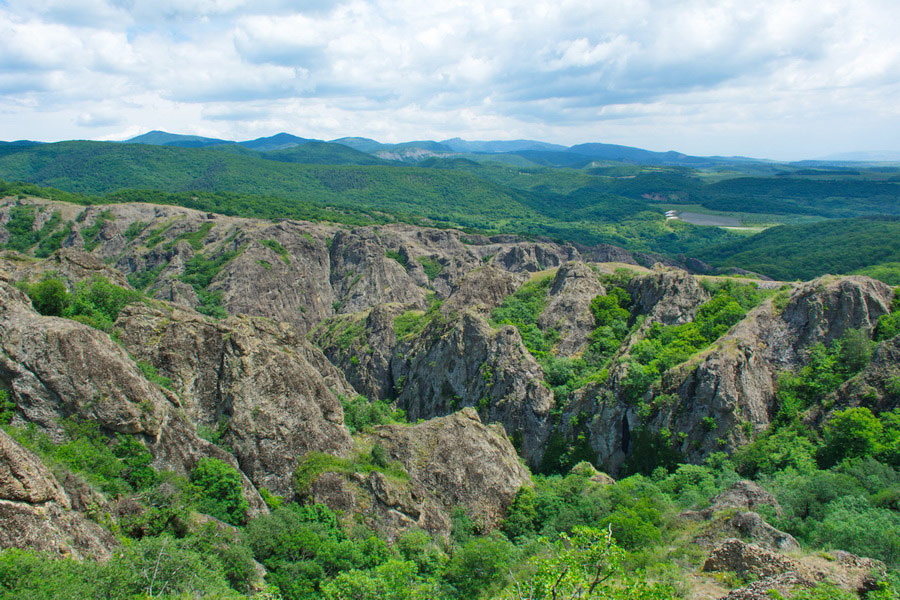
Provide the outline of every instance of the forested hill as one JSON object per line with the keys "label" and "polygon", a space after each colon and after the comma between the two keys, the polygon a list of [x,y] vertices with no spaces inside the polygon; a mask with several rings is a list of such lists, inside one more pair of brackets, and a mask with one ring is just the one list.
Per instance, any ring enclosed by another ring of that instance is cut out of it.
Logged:
{"label": "forested hill", "polygon": [[[90,202],[144,201],[174,204],[237,216],[327,220],[352,224],[396,222],[459,228],[489,235],[507,233],[585,245],[610,244],[636,251],[657,253],[676,258],[697,257],[716,267],[739,267],[781,279],[805,278],[830,272],[844,273],[896,261],[895,224],[885,219],[868,228],[864,222],[835,219],[900,215],[900,169],[889,167],[811,167],[740,161],[695,168],[686,163],[673,166],[612,161],[599,155],[573,160],[573,150],[529,144],[513,152],[475,153],[462,143],[429,145],[415,164],[394,162],[375,156],[388,146],[369,140],[353,140],[330,143],[284,135],[239,144],[209,139],[192,139],[158,133],[148,145],[81,141],[46,144],[7,144],[0,147],[0,177],[9,181],[29,182],[89,197]],[[666,220],[665,210],[720,216],[745,227],[734,229],[694,225],[682,219]],[[390,146],[391,152],[424,148],[412,143]],[[746,237],[774,225],[787,225],[750,238]],[[153,145],[163,139],[179,145]]]}
{"label": "forested hill", "polygon": [[773,227],[749,239],[699,250],[697,255],[713,264],[741,267],[779,280],[806,279],[829,273],[851,273],[867,266],[900,262],[900,217],[864,217],[853,219],[838,219],[808,224]]}

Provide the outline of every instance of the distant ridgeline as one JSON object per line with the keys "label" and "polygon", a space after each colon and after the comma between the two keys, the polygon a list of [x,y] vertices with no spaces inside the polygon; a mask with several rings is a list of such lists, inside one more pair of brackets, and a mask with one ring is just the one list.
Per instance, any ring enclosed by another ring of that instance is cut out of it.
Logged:
{"label": "distant ridgeline", "polygon": [[[859,221],[854,218],[900,216],[900,167],[819,163],[786,165],[741,158],[704,158],[603,144],[585,144],[569,148],[525,140],[506,142],[413,142],[389,145],[357,137],[325,142],[283,134],[242,142],[152,132],[124,143],[75,141],[46,144],[19,142],[0,144],[0,178],[51,187],[52,191],[19,184],[4,184],[6,194],[36,195],[77,203],[146,202],[177,205],[229,215],[271,219],[288,218],[358,225],[401,222],[490,234],[508,233],[586,245],[612,244],[636,251],[697,257],[716,267],[738,267],[781,279],[807,278],[828,272],[848,273],[873,266],[875,275],[894,281],[898,261],[897,220],[883,219]],[[757,228],[752,231],[697,226],[662,216],[668,208],[729,216]],[[746,240],[746,236],[767,226],[785,224]]]}

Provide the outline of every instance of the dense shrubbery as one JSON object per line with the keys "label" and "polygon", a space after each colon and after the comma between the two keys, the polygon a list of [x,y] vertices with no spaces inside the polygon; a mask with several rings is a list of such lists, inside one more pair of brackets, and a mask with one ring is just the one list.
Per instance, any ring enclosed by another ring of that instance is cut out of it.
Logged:
{"label": "dense shrubbery", "polygon": [[91,423],[67,419],[62,424],[67,440],[62,442],[55,441],[32,425],[25,427],[8,427],[7,431],[20,443],[36,452],[53,464],[57,464],[82,476],[109,495],[113,496],[147,489],[157,482],[156,472],[149,466],[153,458],[142,443],[133,437],[120,434],[113,438],[106,437]]}
{"label": "dense shrubbery", "polygon": [[128,304],[145,299],[141,293],[118,286],[101,276],[95,276],[90,279],[78,282],[71,293],[67,291],[66,284],[60,279],[51,276],[33,284],[24,284],[24,288],[31,298],[34,308],[43,315],[67,317],[108,332],[121,311]]}
{"label": "dense shrubbery", "polygon": [[244,523],[249,505],[243,493],[241,475],[235,468],[220,460],[212,458],[202,458],[190,473],[190,481],[197,489],[197,509],[201,512],[208,514],[233,525],[239,525]]}
{"label": "dense shrubbery", "polygon": [[[454,600],[516,598],[522,589],[539,595],[557,585],[557,591],[610,600],[682,598],[690,585],[682,569],[703,556],[684,538],[686,523],[675,518],[683,508],[703,508],[713,496],[740,478],[729,458],[717,453],[703,465],[680,465],[671,472],[658,467],[650,477],[636,475],[606,485],[592,481],[593,468],[583,463],[566,475],[535,476],[535,486],[521,488],[498,531],[483,535],[462,510],[454,513],[453,535],[448,543],[413,529],[390,545],[363,526],[353,526],[325,506],[288,504],[249,521],[235,533],[212,524],[199,529],[190,525],[189,510],[200,510],[235,523],[243,522],[246,509],[237,472],[222,461],[203,459],[192,472],[190,481],[147,468],[149,454],[134,437],[106,438],[88,427],[71,425],[69,445],[44,443],[34,431],[10,429],[48,460],[74,471],[104,475],[103,489],[112,494],[134,494],[145,510],[119,519],[120,532],[139,540],[127,543],[109,563],[79,563],[16,550],[0,552],[0,598],[130,597],[144,595],[237,598],[249,594],[256,578],[253,559],[267,568],[266,582],[274,587],[257,598],[349,600],[353,599]],[[897,516],[897,496],[887,492],[900,484],[897,470],[871,457],[846,459],[827,471],[810,464],[817,441],[804,461],[762,465],[754,471],[784,506],[784,515],[767,517],[811,546],[845,549],[900,564],[900,520]],[[299,471],[386,469],[373,447],[371,454],[346,460],[325,455],[308,456]],[[824,589],[814,598],[840,598]],[[840,424],[840,412],[830,422]]]}
{"label": "dense shrubbery", "polygon": [[344,423],[351,433],[355,433],[364,430],[369,427],[391,423],[400,423],[405,422],[405,415],[402,410],[393,408],[389,402],[382,400],[370,401],[362,395],[351,398],[340,397],[344,413]]}
{"label": "dense shrubbery", "polygon": [[514,325],[518,330],[525,346],[533,356],[539,359],[548,355],[558,337],[558,332],[549,331],[544,333],[537,325],[538,318],[546,306],[549,287],[553,280],[553,274],[544,274],[535,277],[521,286],[514,294],[506,298],[501,305],[492,311],[491,316],[492,322],[495,326],[504,325]]}

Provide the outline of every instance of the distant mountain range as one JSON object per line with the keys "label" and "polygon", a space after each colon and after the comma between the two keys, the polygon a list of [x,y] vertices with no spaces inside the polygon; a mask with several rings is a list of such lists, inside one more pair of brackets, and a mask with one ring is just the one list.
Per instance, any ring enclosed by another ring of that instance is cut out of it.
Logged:
{"label": "distant mountain range", "polygon": [[[441,141],[423,140],[386,144],[368,138],[346,137],[325,142],[348,147],[354,150],[392,161],[415,162],[434,157],[454,157],[470,155],[517,155],[539,165],[575,167],[585,167],[596,161],[615,161],[645,165],[707,167],[720,165],[736,161],[754,161],[746,158],[698,157],[675,152],[655,152],[633,147],[598,143],[582,144],[570,147],[533,140],[472,141],[454,138]],[[309,139],[283,133],[247,141],[234,141],[190,135],[175,134],[161,131],[152,131],[124,141],[128,143],[184,147],[201,147],[236,145],[259,152],[282,151],[314,142],[323,143],[322,140]]]}
{"label": "distant mountain range", "polygon": [[[290,162],[318,162],[317,157],[332,164],[347,164],[416,163],[429,159],[466,158],[479,162],[494,160],[521,166],[546,166],[580,168],[603,165],[606,161],[639,165],[676,166],[703,168],[741,164],[773,164],[769,160],[735,156],[693,156],[674,151],[658,152],[628,146],[600,143],[588,143],[566,146],[533,140],[521,140],[467,141],[457,137],[440,141],[424,140],[387,144],[363,137],[345,137],[327,141],[305,138],[282,132],[271,136],[243,141],[228,140],[154,130],[126,140],[121,143],[197,148],[233,146],[261,153],[288,151],[311,144],[308,153],[296,151],[296,156],[286,159]],[[848,162],[900,162],[900,152],[849,152],[793,164],[813,163],[817,166]],[[8,142],[0,142],[0,146],[26,146],[42,144],[34,141],[21,140]],[[342,152],[339,147],[350,148],[357,153]],[[363,154],[374,158],[362,158]]]}

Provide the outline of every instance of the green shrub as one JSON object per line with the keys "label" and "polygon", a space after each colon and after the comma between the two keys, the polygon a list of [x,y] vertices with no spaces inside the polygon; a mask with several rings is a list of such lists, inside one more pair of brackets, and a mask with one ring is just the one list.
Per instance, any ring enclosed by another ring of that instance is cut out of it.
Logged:
{"label": "green shrub", "polygon": [[69,306],[71,299],[65,284],[60,278],[48,277],[37,283],[32,285],[26,286],[26,290],[32,301],[32,304],[39,313],[46,316],[62,316],[65,311]]}
{"label": "green shrub", "polygon": [[108,221],[113,221],[117,218],[110,210],[105,210],[98,214],[91,225],[81,230],[81,235],[84,242],[84,248],[87,252],[91,252],[99,245],[100,241],[98,237],[103,224]]}
{"label": "green shrub", "polygon": [[336,514],[321,504],[305,506],[290,504],[249,522],[246,528],[245,538],[255,557],[268,570],[267,581],[277,586],[285,600],[314,600],[322,597],[322,586],[327,579],[348,571],[370,569],[382,564],[390,558],[390,551],[383,541],[366,532],[351,538],[343,530]]}
{"label": "green shrub", "polygon": [[501,305],[492,311],[491,318],[493,326],[506,325],[513,325],[518,329],[524,344],[531,354],[538,358],[547,355],[556,341],[552,333],[545,334],[537,326],[537,321],[547,304],[547,294],[553,279],[553,275],[544,275],[535,278],[524,284],[513,294],[505,299]]}
{"label": "green shrub", "polygon": [[65,283],[60,279],[53,277],[48,277],[38,283],[24,286],[36,310],[42,314],[52,316],[62,316],[76,320],[108,332],[122,310],[127,304],[145,299],[141,293],[115,285],[103,276],[96,275],[89,279],[78,282],[70,294],[66,289]]}
{"label": "green shrub", "polygon": [[421,256],[416,258],[416,259],[422,266],[429,281],[434,280],[443,270],[443,265],[436,259],[432,257]]}
{"label": "green shrub", "polygon": [[197,489],[197,509],[201,512],[208,514],[233,525],[242,525],[245,521],[249,504],[243,494],[240,474],[235,468],[218,459],[212,458],[202,458],[190,473],[190,481]]}
{"label": "green shrub", "polygon": [[266,239],[259,242],[277,254],[282,262],[286,265],[290,265],[291,261],[290,255],[286,248],[276,240]]}
{"label": "green shrub", "polygon": [[[847,458],[867,457],[883,454],[890,460],[895,460],[900,429],[900,410],[884,413],[884,420],[878,418],[867,407],[856,407],[836,412],[824,427],[823,444],[818,455],[823,466],[831,466]],[[887,422],[887,430],[883,421]]]}
{"label": "green shrub", "polygon": [[303,456],[294,472],[293,481],[295,493],[301,496],[307,493],[312,484],[319,475],[327,472],[348,473],[369,473],[373,471],[381,472],[392,478],[402,481],[408,481],[409,476],[400,463],[381,460],[382,464],[377,464],[371,452],[360,452],[349,458],[339,457],[316,451],[310,451]]}
{"label": "green shrub", "polygon": [[897,512],[882,508],[873,507],[865,497],[846,495],[842,495],[825,506],[824,517],[819,526],[812,529],[811,542],[827,548],[840,549],[857,554],[882,560],[893,567],[900,563],[900,516]]}
{"label": "green shrub", "polygon": [[50,464],[57,464],[81,475],[108,495],[123,495],[135,490],[145,489],[156,482],[156,474],[150,466],[153,457],[140,441],[133,437],[120,434],[113,439],[103,435],[95,423],[67,419],[61,422],[67,439],[62,442],[55,441],[32,425],[21,428],[15,427],[6,429],[18,442],[35,452]]}
{"label": "green shrub", "polygon": [[139,368],[146,379],[160,386],[173,391],[173,382],[170,378],[160,375],[157,368],[153,365],[145,361],[136,361],[136,364]]}
{"label": "green shrub", "polygon": [[406,255],[394,250],[389,249],[384,252],[386,257],[394,260],[404,267],[404,269],[409,269],[409,263],[408,258]]}
{"label": "green shrub", "polygon": [[810,473],[816,469],[815,455],[816,449],[814,444],[805,433],[798,429],[792,428],[774,428],[763,434],[751,443],[739,449],[733,456],[736,470],[745,477],[755,478],[759,475],[774,475],[778,472],[790,469],[800,473]]}
{"label": "green shrub", "polygon": [[453,554],[443,576],[454,589],[458,598],[467,599],[485,597],[488,592],[497,590],[505,584],[511,567],[516,558],[515,546],[501,536],[489,536],[485,537],[475,537],[462,544]]}
{"label": "green shrub", "polygon": [[7,390],[0,389],[0,426],[8,425],[14,416],[16,407],[16,403],[9,399],[9,394]]}
{"label": "green shrub", "polygon": [[536,493],[532,486],[523,486],[518,491],[512,503],[508,508],[506,518],[500,523],[500,530],[510,539],[514,541],[518,538],[534,533],[536,529],[538,516],[537,509],[535,505]]}

